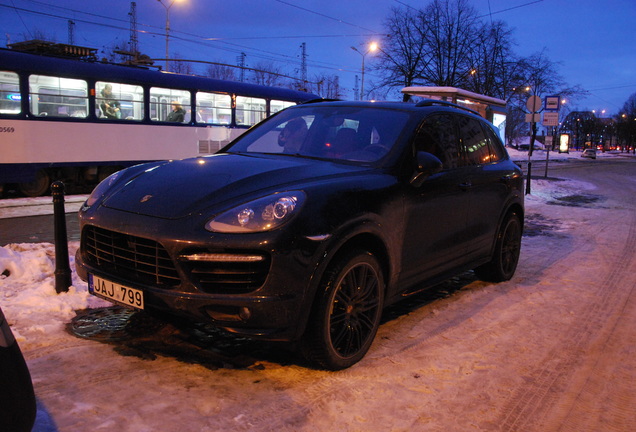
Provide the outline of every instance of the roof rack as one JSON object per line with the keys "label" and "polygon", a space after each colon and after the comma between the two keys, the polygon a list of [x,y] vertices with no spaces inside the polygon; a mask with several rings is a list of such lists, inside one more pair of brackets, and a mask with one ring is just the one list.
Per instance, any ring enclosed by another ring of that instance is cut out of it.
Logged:
{"label": "roof rack", "polygon": [[307,104],[323,102],[327,102],[342,101],[341,99],[323,98],[314,98],[316,99],[311,99],[303,102],[300,104]]}
{"label": "roof rack", "polygon": [[439,105],[451,107],[461,109],[477,115],[481,115],[476,111],[471,109],[451,102],[434,99],[426,99],[418,103],[414,106],[419,107],[424,107],[428,106]]}

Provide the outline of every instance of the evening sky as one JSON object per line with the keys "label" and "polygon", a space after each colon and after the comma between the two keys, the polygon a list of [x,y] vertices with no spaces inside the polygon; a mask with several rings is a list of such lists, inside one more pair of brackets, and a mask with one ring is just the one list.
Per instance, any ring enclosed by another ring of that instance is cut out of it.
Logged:
{"label": "evening sky", "polygon": [[[427,1],[405,0],[177,0],[169,9],[171,34],[170,53],[184,59],[218,62],[237,65],[239,56],[245,52],[245,66],[256,67],[262,64],[275,64],[286,75],[300,77],[303,42],[305,47],[308,80],[319,74],[340,76],[340,85],[345,88],[348,98],[353,98],[356,76],[360,78],[362,55],[351,48],[364,52],[369,42],[380,39],[385,30],[383,24],[392,6],[408,10],[425,7]],[[636,0],[472,0],[473,5],[484,20],[503,20],[514,30],[515,52],[523,57],[541,51],[558,64],[558,70],[569,86],[580,85],[590,93],[587,97],[572,101],[571,109],[607,110],[606,116],[618,113],[629,96],[636,92]],[[0,0],[0,15],[6,44],[32,38],[39,33],[60,43],[68,43],[69,20],[73,20],[73,41],[77,45],[103,49],[130,41],[130,1],[66,0]],[[136,11],[139,51],[159,60],[165,57],[166,8],[157,0],[136,0]],[[367,66],[365,81],[370,85],[376,78]],[[374,65],[373,53],[365,56],[366,66]],[[195,69],[202,72],[205,66],[197,63]],[[163,0],[165,6],[172,0]]]}

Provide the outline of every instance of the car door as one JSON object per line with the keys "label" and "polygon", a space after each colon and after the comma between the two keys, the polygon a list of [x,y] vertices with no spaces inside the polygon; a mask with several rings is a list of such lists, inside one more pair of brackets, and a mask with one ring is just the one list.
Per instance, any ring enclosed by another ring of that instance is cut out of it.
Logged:
{"label": "car door", "polygon": [[461,147],[465,155],[465,160],[468,167],[469,200],[467,218],[467,236],[468,242],[465,250],[466,258],[477,259],[489,254],[493,244],[502,210],[509,192],[505,180],[510,170],[500,163],[503,156],[502,152],[494,151],[491,140],[496,139],[493,133],[488,131],[487,126],[479,119],[463,115],[457,115]]}
{"label": "car door", "polygon": [[465,188],[469,173],[462,162],[455,121],[451,113],[439,113],[428,117],[420,124],[413,143],[413,156],[419,151],[426,151],[435,155],[442,161],[443,167],[442,171],[425,180],[419,188],[409,185],[405,188],[405,228],[404,232],[401,281],[407,286],[424,279],[430,278],[456,266],[461,259],[463,245],[466,240],[466,218],[469,201],[469,195]]}

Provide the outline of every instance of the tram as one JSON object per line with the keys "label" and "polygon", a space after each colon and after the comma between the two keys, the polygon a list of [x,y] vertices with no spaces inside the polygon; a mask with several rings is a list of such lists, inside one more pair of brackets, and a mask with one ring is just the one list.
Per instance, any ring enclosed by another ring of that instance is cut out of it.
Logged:
{"label": "tram", "polygon": [[178,159],[214,153],[262,119],[289,106],[318,98],[315,94],[280,88],[177,74],[142,68],[45,56],[8,49],[0,49],[0,193],[6,185],[14,185],[26,197],[46,194],[52,181],[61,180],[73,185],[91,186],[121,168],[148,161]]}

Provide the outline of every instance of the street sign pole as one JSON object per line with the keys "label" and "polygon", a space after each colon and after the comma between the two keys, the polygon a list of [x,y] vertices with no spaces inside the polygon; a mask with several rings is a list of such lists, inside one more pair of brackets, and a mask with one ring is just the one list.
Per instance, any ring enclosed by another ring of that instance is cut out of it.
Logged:
{"label": "street sign pole", "polygon": [[531,159],[533,152],[534,142],[536,138],[537,129],[536,122],[537,118],[542,102],[539,96],[534,95],[529,97],[526,105],[530,113],[530,117],[532,125],[532,133],[530,141],[528,157],[528,163],[526,185],[526,195],[531,194],[532,159]]}

